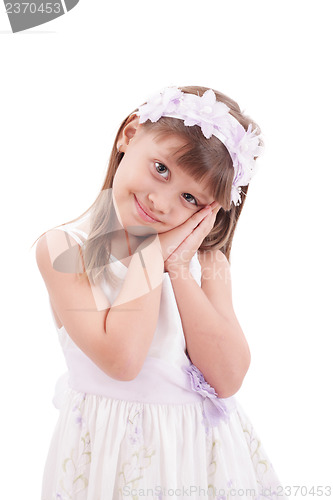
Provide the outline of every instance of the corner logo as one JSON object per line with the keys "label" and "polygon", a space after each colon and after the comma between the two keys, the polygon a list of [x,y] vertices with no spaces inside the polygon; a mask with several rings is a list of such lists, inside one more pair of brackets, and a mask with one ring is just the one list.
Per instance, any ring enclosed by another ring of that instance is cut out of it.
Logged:
{"label": "corner logo", "polygon": [[64,14],[75,7],[78,4],[79,0],[58,0],[50,1],[36,0],[32,2],[17,1],[9,2],[4,0],[5,7],[13,33],[25,30],[48,22]]}

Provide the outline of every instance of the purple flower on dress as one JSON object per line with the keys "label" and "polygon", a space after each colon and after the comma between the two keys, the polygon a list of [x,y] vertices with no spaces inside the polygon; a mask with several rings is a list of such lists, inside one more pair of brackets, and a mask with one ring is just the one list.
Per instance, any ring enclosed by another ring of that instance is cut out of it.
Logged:
{"label": "purple flower on dress", "polygon": [[192,389],[200,393],[204,397],[208,396],[208,394],[212,395],[217,396],[214,388],[208,384],[203,375],[201,371],[192,363],[191,363],[189,367],[185,367],[184,369],[190,376],[191,385]]}
{"label": "purple flower on dress", "polygon": [[76,423],[80,426],[82,426],[83,422],[83,419],[81,415],[80,415],[76,417]]}
{"label": "purple flower on dress", "polygon": [[133,445],[139,442],[142,437],[142,433],[140,428],[137,426],[135,426],[135,427],[129,438],[131,443]]}
{"label": "purple flower on dress", "polygon": [[223,399],[219,398],[213,387],[208,384],[200,370],[191,362],[190,366],[183,366],[183,370],[189,375],[192,390],[198,392],[204,399],[203,404],[204,408],[204,412],[206,419],[211,426],[217,426],[222,418],[226,422],[229,418],[229,412],[226,404]]}
{"label": "purple flower on dress", "polygon": [[85,400],[86,398],[86,394],[83,394],[82,398],[81,399],[80,406],[79,404],[75,404],[75,405],[72,410],[72,411],[76,413],[76,415],[75,422],[79,425],[77,426],[81,427],[84,425],[84,421],[82,413],[82,404]]}

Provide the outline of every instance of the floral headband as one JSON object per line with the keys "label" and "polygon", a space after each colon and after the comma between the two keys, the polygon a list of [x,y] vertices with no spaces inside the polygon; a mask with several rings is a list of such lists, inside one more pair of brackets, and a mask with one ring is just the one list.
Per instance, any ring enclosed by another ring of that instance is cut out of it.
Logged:
{"label": "floral headband", "polygon": [[140,117],[139,123],[145,123],[148,119],[152,122],[158,121],[162,116],[180,119],[184,121],[185,126],[199,125],[203,134],[208,139],[213,135],[223,143],[230,154],[235,172],[232,185],[231,200],[236,206],[241,204],[241,186],[248,185],[256,170],[255,158],[259,156],[262,149],[259,137],[256,133],[257,129],[253,131],[251,123],[246,131],[236,118],[229,113],[230,109],[227,105],[216,100],[216,96],[213,90],[208,90],[201,96],[185,93],[176,87],[168,87],[150,99],[134,113]]}

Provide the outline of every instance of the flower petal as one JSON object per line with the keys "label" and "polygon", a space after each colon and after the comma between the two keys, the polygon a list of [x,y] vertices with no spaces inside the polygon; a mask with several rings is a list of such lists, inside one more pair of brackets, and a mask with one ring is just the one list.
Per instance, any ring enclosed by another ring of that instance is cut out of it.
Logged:
{"label": "flower petal", "polygon": [[199,120],[196,118],[191,118],[189,117],[184,119],[184,125],[187,126],[192,126],[197,125],[199,124]]}
{"label": "flower petal", "polygon": [[202,121],[201,124],[201,129],[203,133],[204,136],[208,139],[211,137],[214,130],[214,126],[213,124],[208,122]]}
{"label": "flower petal", "polygon": [[215,105],[216,101],[216,96],[212,89],[208,89],[210,90],[205,91],[201,98],[201,103],[202,107],[207,106],[213,107]]}

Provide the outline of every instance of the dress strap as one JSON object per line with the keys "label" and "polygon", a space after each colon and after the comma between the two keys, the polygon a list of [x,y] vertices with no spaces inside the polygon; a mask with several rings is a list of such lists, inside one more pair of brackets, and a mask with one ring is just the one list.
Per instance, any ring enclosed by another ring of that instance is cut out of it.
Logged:
{"label": "dress strap", "polygon": [[83,216],[82,215],[79,219],[72,222],[61,225],[54,228],[52,229],[56,229],[61,230],[67,232],[81,247],[83,244],[84,240],[88,240],[88,234],[77,226],[80,226],[83,222],[87,220],[89,216],[89,212]]}
{"label": "dress strap", "polygon": [[[81,246],[83,245],[83,241],[88,238],[88,237],[87,233],[82,230],[78,229],[71,229],[71,227],[62,226],[54,228],[55,229],[61,230],[66,232],[71,236],[72,236],[75,241]],[[81,235],[81,238],[77,235]]]}

